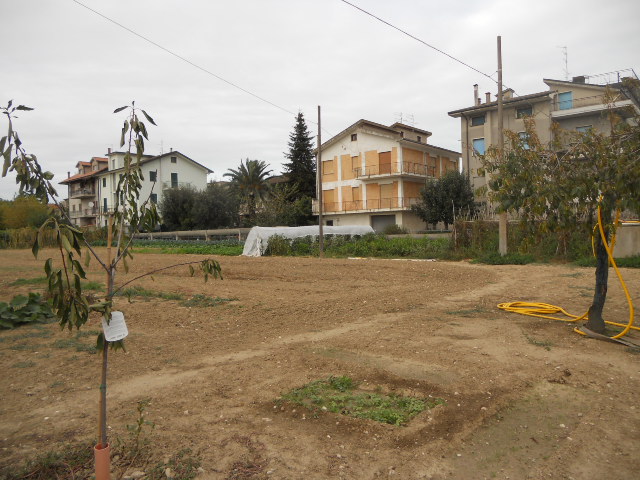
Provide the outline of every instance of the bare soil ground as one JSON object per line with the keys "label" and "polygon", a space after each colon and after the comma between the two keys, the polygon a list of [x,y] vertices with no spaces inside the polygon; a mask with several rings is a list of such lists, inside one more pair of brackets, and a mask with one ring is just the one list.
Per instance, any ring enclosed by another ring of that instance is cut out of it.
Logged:
{"label": "bare soil ground", "polygon": [[[153,441],[158,457],[189,447],[201,457],[205,473],[198,478],[223,479],[446,479],[638,479],[640,470],[640,404],[640,356],[621,345],[589,339],[572,332],[572,324],[505,313],[495,308],[497,303],[517,300],[540,301],[561,305],[571,313],[583,313],[590,303],[594,270],[563,265],[481,266],[461,262],[221,257],[225,280],[203,283],[201,278],[191,278],[184,267],[144,279],[140,285],[155,291],[218,296],[235,300],[211,308],[189,308],[168,300],[117,299],[117,308],[125,312],[130,333],[126,352],[111,354],[109,376],[109,421],[111,437],[124,434],[126,425],[134,422],[136,401],[151,398],[147,416],[156,423]],[[0,465],[15,464],[66,441],[92,442],[96,437],[100,356],[54,345],[75,336],[51,324],[0,332]],[[348,375],[367,386],[421,397],[442,396],[448,404],[421,413],[404,428],[327,413],[314,414],[299,407],[275,403],[282,392],[331,375]],[[29,251],[0,251],[0,301],[38,287],[9,286],[16,279],[42,276],[42,261],[55,252],[44,251],[36,261]],[[140,254],[121,281],[149,269],[200,257]],[[606,311],[606,318],[625,322],[629,315],[623,295],[612,277]],[[640,305],[640,270],[623,270],[636,304]],[[93,263],[90,278],[105,281]],[[90,332],[99,329],[97,318],[84,327]]]}

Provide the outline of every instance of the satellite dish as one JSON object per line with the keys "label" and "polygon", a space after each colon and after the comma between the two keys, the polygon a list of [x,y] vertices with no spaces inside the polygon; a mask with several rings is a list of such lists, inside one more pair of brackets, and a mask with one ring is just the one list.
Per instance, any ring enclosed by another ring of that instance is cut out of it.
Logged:
{"label": "satellite dish", "polygon": [[94,206],[94,202],[89,202],[88,204],[89,208],[93,208]]}

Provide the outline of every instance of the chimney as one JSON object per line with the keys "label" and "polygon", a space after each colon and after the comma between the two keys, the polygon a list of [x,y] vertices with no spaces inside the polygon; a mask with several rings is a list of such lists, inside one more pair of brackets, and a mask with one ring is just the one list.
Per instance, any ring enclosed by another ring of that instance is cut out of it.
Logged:
{"label": "chimney", "polygon": [[71,178],[69,177],[71,176],[69,170],[67,173],[67,178]]}
{"label": "chimney", "polygon": [[473,85],[474,89],[474,99],[473,104],[474,106],[479,104],[478,99],[478,84],[475,84]]}
{"label": "chimney", "polygon": [[170,153],[173,152],[173,148],[171,146],[170,149]]}
{"label": "chimney", "polygon": [[112,153],[110,146],[108,149],[108,155]]}
{"label": "chimney", "polygon": [[485,101],[486,103],[490,103],[491,101],[491,92],[486,92],[485,95]]}
{"label": "chimney", "polygon": [[579,83],[584,84],[586,81],[586,77],[584,76],[576,76],[572,78],[572,82],[575,83]]}

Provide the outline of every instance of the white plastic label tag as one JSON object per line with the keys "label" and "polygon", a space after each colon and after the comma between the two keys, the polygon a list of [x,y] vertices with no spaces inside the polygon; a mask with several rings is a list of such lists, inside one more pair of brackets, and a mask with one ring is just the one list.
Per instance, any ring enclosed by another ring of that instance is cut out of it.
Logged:
{"label": "white plastic label tag", "polygon": [[113,342],[121,340],[128,336],[128,330],[125,321],[123,312],[117,311],[112,311],[111,313],[112,317],[108,325],[106,320],[103,316],[102,323],[103,329],[106,341]]}

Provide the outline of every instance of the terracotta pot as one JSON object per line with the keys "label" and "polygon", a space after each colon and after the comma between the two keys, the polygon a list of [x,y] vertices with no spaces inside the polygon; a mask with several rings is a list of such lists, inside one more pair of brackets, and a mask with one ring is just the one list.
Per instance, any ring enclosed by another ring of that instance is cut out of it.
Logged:
{"label": "terracotta pot", "polygon": [[110,445],[107,443],[105,447],[102,447],[102,444],[97,444],[94,448],[95,468],[96,480],[110,480]]}

